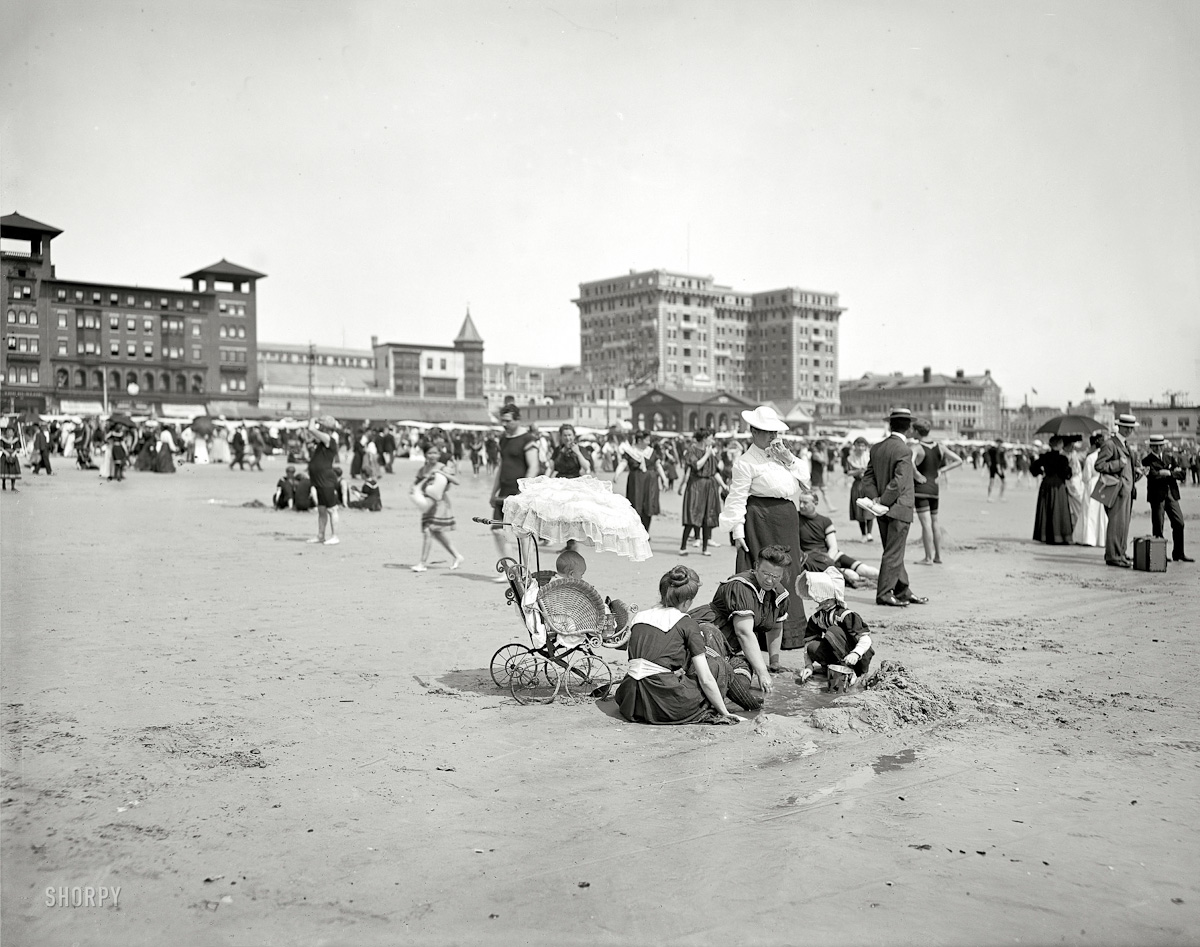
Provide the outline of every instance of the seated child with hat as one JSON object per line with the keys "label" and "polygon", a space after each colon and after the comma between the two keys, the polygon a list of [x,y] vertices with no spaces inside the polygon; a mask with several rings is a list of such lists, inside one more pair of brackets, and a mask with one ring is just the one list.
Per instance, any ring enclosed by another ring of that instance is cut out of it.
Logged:
{"label": "seated child with hat", "polygon": [[855,675],[850,684],[865,682],[875,675],[870,666],[875,654],[867,625],[858,613],[846,607],[840,576],[824,573],[803,572],[796,578],[795,589],[797,595],[818,602],[818,607],[809,617],[806,630],[805,667],[798,676],[797,683],[802,684],[817,671],[839,664],[850,668]]}

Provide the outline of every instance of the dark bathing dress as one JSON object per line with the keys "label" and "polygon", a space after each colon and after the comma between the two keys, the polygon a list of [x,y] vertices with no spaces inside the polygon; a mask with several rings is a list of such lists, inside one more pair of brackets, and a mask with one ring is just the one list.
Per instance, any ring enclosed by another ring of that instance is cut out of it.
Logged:
{"label": "dark bathing dress", "polygon": [[[628,644],[629,659],[642,658],[669,669],[671,673],[658,673],[637,680],[626,676],[618,687],[615,696],[619,711],[626,720],[659,725],[703,723],[720,717],[708,701],[691,667],[692,657],[707,653],[704,636],[697,622],[689,615],[678,610],[658,607],[649,611],[668,620],[675,618],[674,623],[665,631],[653,624],[640,621],[633,625]],[[728,682],[721,679],[728,673],[725,662],[709,660],[709,665],[720,691],[724,693]]]}
{"label": "dark bathing dress", "polygon": [[658,467],[660,456],[657,449],[649,449],[641,461],[626,451],[622,452],[628,469],[626,489],[626,497],[645,524],[649,518],[660,514],[660,493]]}
{"label": "dark bathing dress", "polygon": [[687,456],[688,479],[684,491],[682,506],[682,522],[685,527],[716,528],[719,524],[721,502],[720,491],[715,476],[719,467],[716,450],[709,450],[709,456],[701,463],[697,462],[703,452],[690,447]]}
{"label": "dark bathing dress", "polygon": [[1074,522],[1066,483],[1072,476],[1069,459],[1064,455],[1055,451],[1047,451],[1032,462],[1030,469],[1034,475],[1042,474],[1042,479],[1039,488],[1035,516],[1033,540],[1049,544],[1071,544],[1073,540]]}
{"label": "dark bathing dress", "polygon": [[338,457],[338,451],[336,435],[330,435],[330,442],[328,446],[317,440],[312,444],[308,469],[308,474],[317,495],[317,505],[333,509],[339,504],[338,489],[338,478],[333,469]]}
{"label": "dark bathing dress", "polygon": [[[716,626],[724,637],[729,654],[734,655],[740,654],[742,649],[734,627],[734,618],[749,615],[753,620],[753,628],[761,650],[766,654],[767,650],[766,636],[776,625],[787,620],[789,593],[785,590],[763,590],[755,581],[753,569],[733,576],[718,586],[710,605],[693,608],[690,615],[701,623],[707,622]],[[793,648],[804,647],[803,625],[799,641]],[[785,641],[788,634],[785,626]]]}

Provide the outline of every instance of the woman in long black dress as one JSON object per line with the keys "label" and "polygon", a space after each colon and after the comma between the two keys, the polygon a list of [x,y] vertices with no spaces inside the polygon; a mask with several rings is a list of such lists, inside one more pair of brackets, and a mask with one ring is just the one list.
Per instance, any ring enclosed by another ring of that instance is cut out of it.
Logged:
{"label": "woman in long black dress", "polygon": [[[789,552],[790,560],[784,580],[784,587],[792,587],[804,561],[800,538],[797,502],[801,488],[807,485],[810,474],[808,465],[783,445],[780,435],[787,431],[787,426],[771,406],[760,406],[753,411],[743,411],[742,416],[750,428],[752,444],[734,464],[728,493],[720,517],[720,526],[729,528],[737,550],[735,570],[740,574],[753,568],[763,548],[774,545],[784,546]],[[802,606],[797,602],[784,625],[782,643],[772,651],[803,649],[806,621]]]}
{"label": "woman in long black dress", "polygon": [[1050,438],[1050,449],[1033,460],[1030,466],[1031,473],[1042,477],[1038,492],[1033,539],[1048,544],[1072,544],[1074,523],[1067,482],[1072,476],[1069,458],[1062,452],[1063,438],[1055,436]]}
{"label": "woman in long black dress", "polygon": [[849,499],[850,520],[857,523],[864,541],[871,542],[873,538],[872,534],[874,517],[857,505],[857,500],[863,495],[860,491],[862,478],[869,464],[869,446],[866,438],[860,436],[855,439],[846,457],[845,468],[848,475],[852,478]]}
{"label": "woman in long black dress", "polygon": [[693,531],[701,541],[701,554],[707,556],[712,555],[708,548],[713,528],[719,525],[721,506],[721,493],[726,487],[718,471],[719,462],[713,443],[713,431],[702,427],[694,433],[694,442],[685,452],[683,481],[679,490],[683,497],[682,512],[683,530],[679,555],[688,555],[687,544]]}
{"label": "woman in long black dress", "polygon": [[741,719],[730,714],[723,695],[731,672],[721,657],[706,655],[706,644],[700,626],[687,612],[699,590],[699,579],[694,570],[677,565],[661,578],[659,584],[659,606],[639,612],[628,641],[629,670],[614,694],[619,711],[626,720],[661,725],[696,723],[736,724]]}
{"label": "woman in long black dress", "polygon": [[641,519],[644,528],[649,532],[652,518],[660,513],[659,493],[665,487],[666,479],[657,450],[649,445],[649,434],[643,430],[637,430],[632,437],[632,443],[623,443],[620,448],[620,462],[617,469],[618,476],[623,466],[627,470],[626,497]]}

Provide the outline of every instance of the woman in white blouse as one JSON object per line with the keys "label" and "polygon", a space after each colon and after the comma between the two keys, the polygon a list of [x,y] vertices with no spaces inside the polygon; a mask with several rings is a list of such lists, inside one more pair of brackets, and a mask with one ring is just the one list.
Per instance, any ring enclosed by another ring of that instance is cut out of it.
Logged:
{"label": "woman in white blouse", "polygon": [[[797,573],[802,570],[805,559],[800,547],[798,514],[796,504],[802,485],[807,487],[811,469],[785,447],[779,435],[787,431],[787,425],[770,406],[759,406],[753,411],[743,411],[742,416],[750,428],[752,445],[734,462],[729,490],[720,516],[720,527],[730,529],[737,554],[735,573],[753,569],[760,550],[767,546],[778,545],[790,550],[791,562],[783,581],[783,588],[793,587]],[[781,650],[803,649],[806,618],[797,601],[784,624]],[[774,674],[783,671],[778,653],[769,654],[769,668]]]}

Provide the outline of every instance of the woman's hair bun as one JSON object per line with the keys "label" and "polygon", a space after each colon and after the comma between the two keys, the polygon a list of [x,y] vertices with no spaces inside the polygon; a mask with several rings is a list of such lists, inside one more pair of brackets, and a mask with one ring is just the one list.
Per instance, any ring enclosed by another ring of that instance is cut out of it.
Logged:
{"label": "woman's hair bun", "polygon": [[690,580],[690,570],[683,566],[674,566],[669,573],[670,582],[673,587],[678,587],[687,584]]}

